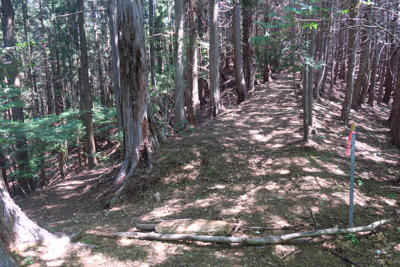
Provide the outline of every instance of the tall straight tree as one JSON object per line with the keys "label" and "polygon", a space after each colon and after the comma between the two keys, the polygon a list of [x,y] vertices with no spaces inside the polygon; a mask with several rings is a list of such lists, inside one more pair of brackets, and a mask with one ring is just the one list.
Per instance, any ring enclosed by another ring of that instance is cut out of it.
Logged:
{"label": "tall straight tree", "polygon": [[242,0],[243,6],[243,54],[244,72],[245,84],[247,93],[254,90],[254,55],[253,46],[250,40],[252,32],[253,26],[255,0]]}
{"label": "tall straight tree", "polygon": [[[42,36],[43,42],[42,46],[43,50],[42,54],[43,56],[43,62],[45,70],[46,88],[47,99],[46,103],[47,107],[47,114],[53,114],[53,96],[51,86],[50,75],[50,71],[48,65],[47,43],[46,40],[46,28],[44,25],[44,8],[41,0],[39,0],[40,17],[42,32]],[[44,2],[47,3],[47,1]]]}
{"label": "tall straight tree", "polygon": [[190,94],[189,105],[189,112],[190,124],[194,125],[198,123],[200,114],[200,104],[198,90],[198,81],[197,58],[197,42],[196,19],[196,0],[189,0],[188,20],[189,34],[189,43],[187,59],[188,63],[188,68],[187,87]]}
{"label": "tall straight tree", "polygon": [[149,0],[149,31],[150,39],[149,37],[150,45],[150,63],[151,81],[152,89],[154,89],[156,85],[155,78],[155,64],[154,45],[154,36],[153,38],[154,32],[154,5],[153,0]]}
{"label": "tall straight tree", "polygon": [[247,94],[245,87],[245,83],[243,74],[242,63],[242,48],[240,30],[240,10],[238,5],[236,4],[233,9],[233,28],[234,50],[234,66],[235,70],[236,88],[238,97],[237,98],[237,103],[239,104],[246,100]]}
{"label": "tall straight tree", "polygon": [[109,0],[108,3],[109,25],[110,31],[110,39],[111,49],[113,81],[115,100],[117,119],[117,124],[119,129],[122,129],[123,125],[122,110],[121,98],[120,79],[120,63],[118,47],[118,33],[117,16],[118,0]]}
{"label": "tall straight tree", "polygon": [[[80,12],[78,15],[79,32],[80,36],[81,53],[82,75],[84,96],[85,112],[86,139],[88,159],[89,169],[93,169],[94,167],[98,165],[97,159],[95,155],[95,145],[93,129],[92,112],[92,106],[91,93],[89,84],[88,67],[88,63],[87,50],[85,29],[84,20],[84,12]],[[77,0],[78,8],[79,11],[84,11],[83,4],[83,0]]]}
{"label": "tall straight tree", "polygon": [[357,34],[356,21],[355,19],[357,15],[357,10],[356,10],[358,6],[359,0],[351,0],[350,5],[350,12],[349,10],[350,18],[350,22],[348,50],[348,70],[346,82],[346,90],[345,99],[342,108],[341,115],[341,119],[344,123],[348,123],[349,119],[350,110],[351,106],[354,87],[355,73],[355,64],[357,44]]}
{"label": "tall straight tree", "polygon": [[[18,63],[14,53],[15,42],[14,33],[14,11],[11,0],[1,0],[3,17],[2,19],[3,27],[4,47],[9,48],[7,49],[6,60],[11,63],[7,65],[7,75],[8,85],[15,90],[12,99],[14,105],[12,108],[12,117],[14,121],[23,123],[24,121],[23,108],[18,104],[21,100],[21,93],[18,91],[21,86]],[[22,132],[16,132],[16,142],[17,154],[18,168],[21,174],[19,181],[21,188],[28,194],[36,189],[35,188],[31,177],[27,178],[25,174],[26,174],[29,168],[29,157],[27,149],[27,143],[25,134]]]}
{"label": "tall straight tree", "polygon": [[148,114],[149,96],[149,87],[147,81],[147,62],[145,36],[143,26],[143,9],[141,0],[119,0],[118,5],[118,28],[120,32],[120,37],[118,46],[120,58],[120,79],[124,125],[125,156],[123,164],[120,171],[115,180],[114,185],[120,187],[116,194],[106,205],[113,205],[114,201],[122,191],[124,187],[133,177],[135,169],[140,159],[140,152],[143,154],[149,169],[151,168],[151,156],[153,148],[158,146],[157,139],[155,135],[150,132],[150,123],[151,114]]}
{"label": "tall straight tree", "polygon": [[209,19],[210,23],[210,50],[209,54],[210,62],[210,88],[211,108],[213,117],[215,117],[222,112],[223,107],[220,96],[220,91],[219,86],[220,82],[219,71],[219,60],[218,62],[219,54],[219,41],[218,28],[219,0],[210,0],[210,9],[209,13],[210,17]]}
{"label": "tall straight tree", "polygon": [[[369,84],[369,77],[370,55],[371,49],[370,51],[371,35],[371,29],[369,28],[365,29],[365,27],[362,31],[361,41],[362,47],[361,51],[360,64],[358,74],[354,88],[352,102],[352,107],[360,106],[364,101],[363,94],[367,90],[362,88],[368,88],[366,84]],[[370,11],[368,8],[364,13],[364,19],[368,22]]]}
{"label": "tall straight tree", "polygon": [[174,110],[175,122],[175,131],[185,128],[187,124],[186,114],[185,113],[184,90],[184,27],[183,4],[183,0],[175,0],[175,7],[176,31],[175,35],[176,42],[175,65],[175,106]]}
{"label": "tall straight tree", "polygon": [[398,147],[400,147],[400,59],[399,57],[398,64],[397,79],[395,89],[393,105],[393,108],[390,115],[391,118],[389,119],[391,122],[391,142],[397,146]]}

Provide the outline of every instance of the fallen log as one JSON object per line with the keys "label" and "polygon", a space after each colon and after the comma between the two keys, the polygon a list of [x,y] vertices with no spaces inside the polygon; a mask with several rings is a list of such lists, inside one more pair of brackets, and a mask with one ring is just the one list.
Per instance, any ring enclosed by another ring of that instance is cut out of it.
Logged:
{"label": "fallen log", "polygon": [[359,232],[372,231],[378,227],[388,223],[394,220],[392,217],[388,219],[382,220],[370,224],[366,226],[357,227],[344,229],[332,228],[314,231],[295,233],[278,236],[267,236],[263,238],[232,237],[220,236],[193,235],[191,234],[162,234],[151,232],[152,233],[129,232],[121,232],[110,234],[98,234],[99,237],[119,238],[143,239],[147,240],[178,241],[182,240],[191,241],[213,242],[226,243],[240,243],[250,245],[255,245],[278,244],[287,242],[291,240],[299,238],[312,237],[324,235],[347,234]]}
{"label": "fallen log", "polygon": [[[294,225],[290,225],[276,228],[272,227],[254,226],[246,226],[241,224],[238,229],[247,230],[252,230],[257,231],[264,230],[289,230],[300,227],[300,226],[304,226],[304,222],[300,224]],[[136,224],[136,228],[140,230],[149,231],[155,231],[155,227],[162,221],[154,221],[152,222],[140,222]],[[232,227],[236,227],[240,224],[236,223],[230,223]],[[181,220],[184,221],[186,220]]]}

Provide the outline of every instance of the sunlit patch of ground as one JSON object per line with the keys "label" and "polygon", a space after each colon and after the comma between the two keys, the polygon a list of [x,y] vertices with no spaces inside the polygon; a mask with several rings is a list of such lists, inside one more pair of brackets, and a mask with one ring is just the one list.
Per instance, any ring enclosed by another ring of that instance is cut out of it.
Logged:
{"label": "sunlit patch of ground", "polygon": [[[299,229],[267,231],[239,230],[234,236],[259,237],[314,230],[316,224],[319,229],[335,227],[346,228],[348,224],[350,189],[350,158],[345,156],[350,126],[338,121],[343,93],[341,80],[334,87],[336,93],[315,103],[314,107],[315,131],[307,144],[302,141],[303,131],[301,102],[296,101],[290,83],[284,74],[270,84],[258,86],[247,101],[240,105],[232,106],[236,99],[230,98],[231,107],[220,116],[174,136],[153,155],[154,167],[150,174],[139,168],[137,174],[139,185],[135,183],[123,195],[121,205],[108,211],[100,211],[98,201],[94,199],[106,186],[97,189],[92,183],[97,179],[109,179],[102,174],[108,170],[83,171],[67,177],[65,181],[53,184],[51,189],[20,203],[31,218],[52,231],[63,231],[69,233],[81,228],[87,233],[80,241],[87,246],[72,246],[64,258],[42,263],[32,251],[33,266],[115,266],[346,266],[343,260],[322,247],[322,243],[334,246],[345,256],[364,266],[400,265],[400,250],[398,243],[400,232],[395,224],[388,225],[374,232],[359,233],[352,237],[330,236],[303,239],[285,244],[254,247],[196,242],[167,242],[104,238],[97,234],[137,230],[135,222],[176,219],[215,219],[255,226],[280,227],[290,225],[301,225]],[[385,123],[390,109],[385,105],[380,108],[365,106],[357,113],[352,110],[350,119],[357,123],[354,205],[354,226],[361,226],[386,218],[396,216],[400,199],[399,186],[392,183],[400,174],[398,149],[388,144],[388,128]],[[158,183],[146,184],[144,178],[157,177]],[[19,261],[22,265],[29,254],[21,254]],[[222,95],[234,95],[234,90],[228,89]],[[41,209],[39,213],[37,208],[47,205],[48,209]]]}

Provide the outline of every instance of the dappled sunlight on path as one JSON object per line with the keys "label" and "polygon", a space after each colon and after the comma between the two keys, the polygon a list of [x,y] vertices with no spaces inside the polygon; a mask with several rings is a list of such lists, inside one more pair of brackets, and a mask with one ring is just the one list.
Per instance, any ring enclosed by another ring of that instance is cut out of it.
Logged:
{"label": "dappled sunlight on path", "polygon": [[[290,225],[302,225],[297,231],[313,230],[316,223],[320,229],[338,226],[346,229],[348,222],[349,181],[350,161],[345,155],[349,127],[339,122],[340,104],[323,98],[314,105],[315,130],[308,143],[303,142],[302,109],[301,102],[295,99],[290,80],[283,73],[274,82],[258,86],[244,103],[228,109],[218,117],[186,130],[169,138],[169,142],[153,155],[154,167],[150,173],[138,167],[135,180],[121,197],[121,205],[109,210],[99,210],[99,200],[95,198],[100,192],[93,193],[99,180],[112,182],[113,177],[105,178],[110,170],[105,167],[94,170],[70,174],[67,178],[24,200],[18,201],[26,213],[38,223],[49,228],[67,232],[82,228],[86,234],[83,241],[94,246],[84,250],[78,249],[71,250],[71,258],[63,261],[78,266],[197,266],[295,266],[316,266],[324,262],[332,266],[343,266],[341,259],[333,256],[329,251],[321,250],[320,242],[333,242],[329,237],[310,238],[305,241],[294,242],[289,246],[268,246],[256,247],[228,246],[198,242],[159,242],[136,240],[99,238],[98,234],[137,230],[135,222],[178,219],[211,219],[256,226],[279,227]],[[390,183],[398,176],[398,151],[387,144],[387,131],[378,118],[371,123],[366,116],[383,117],[388,111],[368,108],[352,117],[358,122],[357,153],[354,224],[358,226],[389,217],[398,203],[398,188]],[[373,252],[378,237],[372,236],[353,248],[361,251],[356,258],[359,263],[378,265],[382,263]],[[258,237],[287,233],[287,231],[251,231],[239,230],[235,236]],[[388,226],[387,244],[393,244],[397,231]],[[339,236],[334,238],[337,245],[348,246],[346,239]],[[386,249],[393,251],[394,246]]]}

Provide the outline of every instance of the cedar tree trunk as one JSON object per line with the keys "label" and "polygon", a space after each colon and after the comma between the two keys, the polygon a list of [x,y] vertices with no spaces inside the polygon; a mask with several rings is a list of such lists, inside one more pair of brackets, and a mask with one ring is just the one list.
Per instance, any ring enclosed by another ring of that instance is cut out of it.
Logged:
{"label": "cedar tree trunk", "polygon": [[174,109],[175,131],[179,131],[187,126],[187,121],[185,112],[184,91],[185,86],[184,81],[184,25],[183,4],[183,0],[175,0],[176,35],[176,42],[175,65],[175,107]]}
{"label": "cedar tree trunk", "polygon": [[[84,20],[84,12],[78,14],[79,32],[80,36],[81,54],[82,73],[83,85],[84,96],[85,112],[86,136],[86,140],[88,159],[89,169],[93,169],[94,167],[98,165],[97,159],[95,155],[95,143],[93,130],[92,111],[91,112],[92,107],[91,92],[89,83],[88,70],[88,63],[87,50],[85,29]],[[77,0],[78,10],[83,11],[84,9],[83,4],[83,0]]]}
{"label": "cedar tree trunk", "polygon": [[236,88],[238,96],[237,99],[237,103],[239,104],[246,100],[247,94],[245,87],[245,83],[243,74],[242,63],[242,50],[240,30],[240,13],[239,6],[235,5],[233,9],[233,28],[234,50],[234,62],[235,72]]}
{"label": "cedar tree trunk", "polygon": [[220,96],[220,90],[219,86],[220,82],[219,71],[219,64],[218,60],[219,56],[218,18],[219,8],[218,10],[219,0],[211,0],[210,3],[210,13],[209,11],[210,17],[209,19],[210,23],[210,50],[209,54],[210,62],[210,93],[212,114],[214,118],[215,117],[222,112],[223,107]]}
{"label": "cedar tree trunk", "polygon": [[346,82],[346,88],[345,99],[342,107],[341,116],[341,121],[347,124],[349,120],[350,110],[351,106],[354,87],[355,69],[355,64],[357,44],[357,36],[356,19],[355,21],[356,15],[356,8],[358,4],[359,0],[351,0],[350,5],[350,28],[349,32],[348,55],[348,70]]}
{"label": "cedar tree trunk", "polygon": [[188,69],[187,86],[189,90],[190,95],[189,106],[189,112],[190,124],[194,125],[199,122],[200,110],[200,106],[198,90],[198,81],[197,58],[197,42],[196,19],[196,0],[189,0],[188,22],[189,30],[189,43],[187,59],[188,63]]}
{"label": "cedar tree trunk", "polygon": [[143,9],[141,0],[120,0],[118,3],[118,28],[121,34],[118,45],[120,60],[120,83],[121,89],[122,109],[124,121],[125,158],[119,174],[117,176],[114,185],[120,187],[116,194],[106,205],[113,205],[115,200],[123,190],[125,185],[133,178],[135,168],[139,161],[141,152],[150,170],[151,168],[151,154],[154,147],[158,147],[156,135],[150,132],[150,119],[151,114],[148,114],[148,106],[150,101],[149,94],[149,87],[147,81],[147,64],[145,35],[143,27]]}
{"label": "cedar tree trunk", "polygon": [[[4,47],[15,48],[14,27],[14,10],[12,6],[11,0],[1,0],[3,17],[2,19],[3,27]],[[18,168],[21,173],[25,173],[29,170],[29,165],[28,161],[29,157],[27,149],[27,143],[25,133],[22,131],[19,133],[15,131],[16,141]],[[19,76],[18,62],[13,53],[13,48],[6,54],[6,61],[11,63],[6,65],[7,71],[7,80],[10,87],[19,88],[21,84]],[[23,191],[28,194],[35,189],[32,178],[25,179],[24,177],[19,179],[19,183]],[[12,108],[12,115],[13,121],[23,123],[24,121],[23,108],[17,106]],[[12,98],[13,103],[21,102],[21,93],[16,92]]]}

